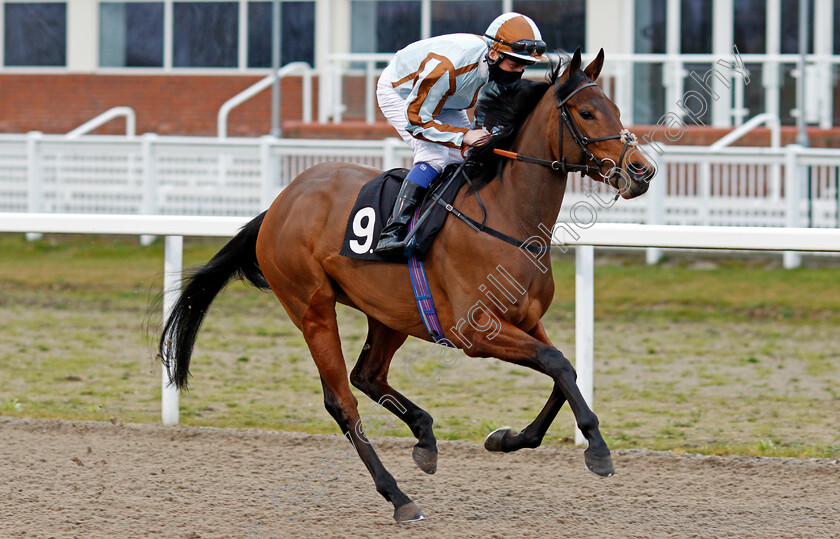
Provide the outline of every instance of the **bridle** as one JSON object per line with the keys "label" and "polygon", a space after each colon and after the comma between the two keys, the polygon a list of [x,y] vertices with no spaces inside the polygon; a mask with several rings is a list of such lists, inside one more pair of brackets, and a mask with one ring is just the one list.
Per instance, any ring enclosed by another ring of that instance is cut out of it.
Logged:
{"label": "bridle", "polygon": [[[495,148],[493,152],[504,157],[547,167],[553,171],[564,176],[570,172],[581,172],[585,174],[598,174],[608,180],[624,172],[621,167],[629,147],[637,146],[637,137],[625,128],[619,134],[602,137],[591,138],[582,133],[567,107],[568,100],[584,89],[596,85],[593,81],[576,88],[556,104],[559,112],[559,160],[546,160]],[[489,234],[519,248],[541,255],[546,254],[550,249],[550,245],[535,245],[527,241],[521,241],[498,231],[486,225],[487,211],[477,192],[473,192],[484,215],[482,221],[476,221],[442,200],[443,193],[452,183],[456,177],[462,174],[466,182],[472,186],[469,175],[463,170],[468,161],[463,161],[453,175],[443,184],[435,189],[432,200],[463,221],[475,231]],[[588,148],[589,144],[618,138],[624,144],[617,166],[614,162],[608,177],[599,172],[605,161],[613,159],[598,159]],[[573,139],[581,150],[595,165],[568,163],[563,155],[563,140],[564,128],[568,129]],[[427,211],[419,220],[407,237],[406,242],[410,240],[420,224],[431,214]],[[616,194],[616,201],[621,193]]]}
{"label": "bridle", "polygon": [[[589,87],[598,85],[594,82],[589,82],[576,88],[556,104],[559,114],[559,160],[548,160],[532,157],[509,151],[494,149],[494,153],[509,158],[550,168],[559,174],[564,176],[571,172],[580,172],[587,175],[599,174],[606,179],[610,179],[622,174],[622,165],[628,148],[638,146],[637,137],[627,129],[622,129],[619,134],[590,138],[583,133],[572,116],[567,105],[568,101],[581,91]],[[611,158],[599,159],[587,148],[590,144],[614,139],[619,139],[624,145],[617,164]],[[563,153],[564,127],[568,129],[573,139],[588,160],[594,162],[595,165],[568,163]],[[608,176],[604,176],[600,171],[606,161],[611,161],[613,165]]]}

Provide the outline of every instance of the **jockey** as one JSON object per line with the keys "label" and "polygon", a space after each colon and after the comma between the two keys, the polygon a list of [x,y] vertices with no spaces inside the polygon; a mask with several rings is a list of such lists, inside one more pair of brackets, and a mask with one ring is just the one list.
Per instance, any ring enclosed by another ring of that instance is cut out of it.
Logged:
{"label": "jockey", "polygon": [[378,80],[377,98],[380,109],[391,124],[414,151],[414,165],[403,182],[390,218],[382,231],[375,253],[386,256],[402,255],[407,225],[427,188],[446,165],[463,161],[462,153],[470,146],[481,145],[491,134],[483,128],[471,129],[466,110],[476,104],[480,91],[515,83],[520,79],[525,67],[545,58],[546,46],[535,23],[526,16],[511,12],[497,17],[489,26],[483,37],[471,34],[450,34],[418,41],[397,52]]}

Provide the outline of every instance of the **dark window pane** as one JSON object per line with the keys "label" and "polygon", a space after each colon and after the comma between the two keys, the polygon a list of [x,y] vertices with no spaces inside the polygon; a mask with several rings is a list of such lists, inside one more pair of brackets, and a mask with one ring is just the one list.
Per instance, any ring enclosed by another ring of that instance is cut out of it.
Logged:
{"label": "dark window pane", "polygon": [[[665,90],[662,84],[663,76],[663,64],[636,63],[633,68],[633,75],[632,82],[634,90],[633,116],[635,124],[655,124],[661,118],[665,111]],[[635,4],[634,47],[636,53],[664,53],[666,46],[666,15],[667,7],[666,0],[637,0]]]}
{"label": "dark window pane", "polygon": [[393,2],[377,2],[376,20],[377,24],[376,30],[377,42],[376,52],[394,52],[421,38],[421,1],[395,1]]}
{"label": "dark window pane", "polygon": [[[315,3],[310,1],[302,2],[281,2],[281,66],[297,60],[314,64]],[[271,53],[272,31],[272,2],[250,2],[249,6],[248,67],[271,67],[272,63]]]}
{"label": "dark window pane", "polygon": [[493,1],[479,0],[477,1],[432,1],[432,10],[431,32],[432,36],[455,33],[471,33],[481,35],[486,31],[492,21],[501,14],[502,1]]}
{"label": "dark window pane", "polygon": [[[799,33],[799,8],[800,0],[781,0],[782,9],[781,26],[781,53],[786,53],[799,54],[799,49],[798,39]],[[809,30],[808,52],[813,53],[813,19],[814,15],[813,6],[813,2],[809,2]]]}
{"label": "dark window pane", "polygon": [[[705,88],[697,79],[703,79],[707,73],[713,66],[709,64],[695,64],[687,63],[682,66],[689,75],[685,78],[684,87],[685,95],[699,95],[703,100],[702,105],[695,100],[685,100],[692,104],[688,105],[694,113],[703,112],[699,116],[693,115],[685,118],[684,122],[688,124],[700,123],[702,125],[711,125],[711,101]],[[709,77],[709,84],[715,84],[710,80],[714,77]],[[688,92],[696,92],[693,94],[688,94]],[[695,77],[689,76],[693,73]]]}
{"label": "dark window pane", "polygon": [[[745,121],[756,115],[765,111],[765,102],[764,104],[765,92],[763,87],[759,84],[754,84],[753,81],[761,81],[763,74],[763,68],[762,64],[746,64],[745,66],[749,71],[751,83],[744,86],[744,107],[748,109],[748,114],[742,119]],[[737,78],[734,84],[739,84]]]}
{"label": "dark window pane", "polygon": [[315,2],[284,2],[281,9],[282,37],[281,59],[283,64],[295,61],[304,61],[314,65],[315,35]]}
{"label": "dark window pane", "polygon": [[271,67],[272,63],[271,47],[272,39],[272,5],[268,2],[250,2],[248,13],[249,18],[248,22],[249,26],[248,45],[248,67]]}
{"label": "dark window pane", "polygon": [[6,66],[66,66],[66,3],[34,3],[32,4],[5,4],[5,20],[4,45],[5,49],[4,60]]}
{"label": "dark window pane", "polygon": [[585,37],[586,17],[585,0],[567,0],[553,1],[525,0],[513,2],[513,10],[528,16],[535,21],[549,50],[561,49],[565,51],[573,51],[579,46],[585,51]]}
{"label": "dark window pane", "polygon": [[781,67],[782,75],[782,85],[780,91],[780,100],[779,107],[782,125],[795,125],[796,119],[789,113],[797,107],[796,98],[796,78],[792,76],[796,66],[788,64]]}
{"label": "dark window pane", "polygon": [[734,0],[734,27],[733,31],[734,41],[740,53],[745,54],[763,54],[766,50],[766,0]]}
{"label": "dark window pane", "polygon": [[682,0],[681,5],[681,52],[687,54],[696,54],[711,53],[712,29],[712,2],[705,0]]}
{"label": "dark window pane", "polygon": [[647,64],[637,63],[634,68],[633,84],[635,100],[633,104],[634,123],[637,125],[656,124],[665,112],[665,90],[661,82],[663,78],[663,64]]}
{"label": "dark window pane", "polygon": [[178,67],[236,67],[238,55],[238,5],[232,2],[210,2],[188,3],[175,2],[173,8],[174,21],[173,30],[174,49],[173,54],[173,66]]}
{"label": "dark window pane", "polygon": [[100,65],[104,67],[163,67],[163,18],[164,14],[163,3],[156,2],[142,3],[110,2],[100,4]]}
{"label": "dark window pane", "polygon": [[396,52],[411,43],[421,39],[421,2],[416,0],[402,1],[386,1],[364,0],[351,2],[351,51],[362,53],[385,53]]}
{"label": "dark window pane", "polygon": [[834,19],[833,24],[833,54],[840,54],[840,2],[834,1],[834,11],[833,15]]}
{"label": "dark window pane", "polygon": [[[834,80],[833,95],[833,125],[840,125],[840,67],[836,63],[833,67]],[[838,46],[837,34],[835,34],[835,47]],[[835,25],[835,33],[837,27]],[[838,228],[840,228],[840,224],[838,224]]]}
{"label": "dark window pane", "polygon": [[635,5],[635,33],[634,40],[636,53],[664,53],[666,45],[666,0],[636,0]]}

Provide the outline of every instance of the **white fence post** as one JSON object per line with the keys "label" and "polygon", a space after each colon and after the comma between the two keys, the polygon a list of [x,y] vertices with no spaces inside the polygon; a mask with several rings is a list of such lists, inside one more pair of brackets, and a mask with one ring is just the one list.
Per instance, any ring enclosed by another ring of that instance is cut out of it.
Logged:
{"label": "white fence post", "polygon": [[[799,165],[798,160],[798,154],[802,147],[800,145],[792,144],[785,147],[785,183],[786,223],[786,227],[801,227],[801,222],[800,211],[802,184],[802,169]],[[785,269],[791,269],[798,268],[801,263],[801,255],[792,251],[785,251],[783,255],[783,265]]]}
{"label": "white fence post", "polygon": [[698,224],[702,226],[710,226],[710,206],[711,202],[710,198],[711,190],[711,163],[705,162],[700,165],[700,182],[698,186],[697,200],[698,204]]}
{"label": "white fence post", "polygon": [[[153,215],[158,213],[158,183],[155,151],[154,144],[157,139],[157,135],[153,133],[147,133],[142,136],[141,149],[142,153],[143,187],[142,205],[141,214]],[[141,245],[147,246],[151,244],[156,237],[152,235],[141,235],[140,240]]]}
{"label": "white fence post", "polygon": [[343,86],[344,78],[344,73],[338,69],[334,69],[331,73],[333,80],[331,88],[333,95],[332,104],[333,102],[332,115],[332,123],[341,123],[346,108],[343,96],[344,90]]}
{"label": "white fence post", "polygon": [[365,97],[365,117],[366,123],[371,124],[375,122],[376,110],[375,100],[377,79],[375,75],[375,63],[373,60],[369,60],[366,64],[365,75],[366,96]]}
{"label": "white fence post", "polygon": [[302,119],[305,124],[311,124],[313,120],[313,97],[312,90],[313,84],[312,77],[313,79],[312,70],[306,70],[302,76],[302,93],[303,97],[302,112]]}
{"label": "white fence post", "polygon": [[[44,196],[42,158],[40,151],[40,143],[43,133],[36,131],[32,131],[27,134],[26,142],[27,164],[27,211],[31,213],[39,213],[44,211]],[[26,239],[32,241],[40,239],[43,235],[40,233],[26,233]]]}
{"label": "white fence post", "polygon": [[389,137],[384,139],[383,166],[383,170],[390,170],[399,166],[398,159],[396,155],[397,148],[402,142],[402,140],[394,137]]}
{"label": "white fence post", "polygon": [[[560,226],[551,237],[554,245],[576,245],[576,367],[578,375],[577,383],[588,405],[593,405],[594,351],[594,246],[641,248],[651,245],[666,248],[780,251],[787,250],[840,253],[840,230],[825,228],[737,227],[720,226],[704,227],[674,225],[670,226],[596,223],[587,229],[583,238],[574,238]],[[218,237],[229,238],[251,218],[234,217],[53,214],[31,214],[19,212],[0,212],[0,232],[23,233],[32,230],[43,233],[136,235],[150,233],[166,236],[166,249],[164,271],[164,318],[168,317],[180,294],[183,236]],[[177,421],[177,391],[169,387],[165,370],[162,374],[162,420],[168,425]],[[584,439],[575,437],[579,444]]]}
{"label": "white fence post", "polygon": [[260,206],[261,210],[267,209],[276,197],[279,183],[277,177],[275,163],[271,153],[271,145],[277,139],[271,135],[265,135],[260,138],[260,146],[259,150],[260,160],[261,187],[260,196]]}
{"label": "white fence post", "polygon": [[329,117],[332,104],[332,94],[331,85],[332,81],[331,66],[320,66],[318,76],[318,123],[324,124],[328,122]]}
{"label": "white fence post", "polygon": [[[163,313],[164,324],[172,311],[180,296],[181,290],[181,277],[183,254],[183,236],[166,236],[165,241],[164,282]],[[161,417],[163,425],[177,425],[179,421],[179,393],[176,387],[169,382],[170,371],[162,365],[162,400]]]}
{"label": "white fence post", "polygon": [[[665,198],[668,178],[667,177],[667,166],[662,158],[655,150],[645,155],[653,161],[651,164],[655,167],[657,172],[651,180],[651,184],[648,193],[647,224],[663,225],[665,212]],[[658,248],[646,248],[646,263],[650,265],[657,264],[663,256],[662,249]]]}
{"label": "white fence post", "polygon": [[[592,408],[593,398],[594,372],[593,358],[594,351],[594,247],[590,245],[580,245],[576,247],[575,306],[576,317],[575,356],[575,368],[577,372],[577,384],[587,404]],[[575,427],[575,444],[582,445],[586,440],[580,430]]]}

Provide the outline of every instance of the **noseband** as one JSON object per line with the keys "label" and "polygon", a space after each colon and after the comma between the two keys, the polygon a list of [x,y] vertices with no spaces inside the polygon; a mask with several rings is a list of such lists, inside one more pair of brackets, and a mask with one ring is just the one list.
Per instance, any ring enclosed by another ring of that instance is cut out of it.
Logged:
{"label": "noseband", "polygon": [[[564,176],[571,172],[581,172],[588,175],[600,173],[605,161],[612,161],[610,158],[598,159],[588,148],[589,144],[615,139],[619,139],[624,145],[617,164],[613,161],[614,166],[609,176],[603,176],[606,180],[621,174],[623,160],[629,147],[637,146],[638,142],[636,136],[625,128],[618,134],[594,138],[590,138],[583,133],[572,116],[567,105],[568,101],[578,93],[588,87],[597,86],[596,82],[590,82],[576,88],[564,98],[556,103],[559,114],[559,160],[551,161],[497,149],[494,152],[505,157],[521,161],[548,167],[559,174]],[[595,165],[568,163],[563,153],[563,135],[564,127],[568,129],[573,139],[588,160],[594,162]]]}
{"label": "noseband", "polygon": [[[628,147],[637,146],[637,140],[635,135],[624,129],[618,134],[595,138],[590,138],[583,133],[572,116],[568,108],[567,103],[570,99],[585,88],[598,85],[594,82],[590,82],[576,88],[567,96],[556,104],[562,121],[559,122],[559,144],[560,166],[557,170],[562,173],[580,171],[587,174],[594,168],[594,173],[599,173],[606,159],[598,159],[588,148],[588,144],[616,139],[620,139],[624,144],[618,163],[611,169],[610,179],[618,174],[621,169]],[[563,133],[564,125],[567,127],[573,139],[588,159],[595,163],[597,167],[575,164],[567,164],[563,152]]]}

